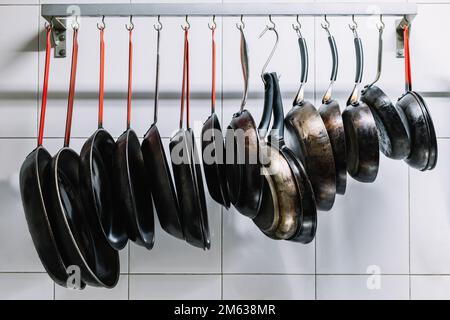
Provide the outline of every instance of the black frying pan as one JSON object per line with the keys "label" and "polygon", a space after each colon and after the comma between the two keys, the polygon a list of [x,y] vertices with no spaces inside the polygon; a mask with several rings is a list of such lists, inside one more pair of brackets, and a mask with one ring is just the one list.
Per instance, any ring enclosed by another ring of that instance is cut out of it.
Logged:
{"label": "black frying pan", "polygon": [[[184,53],[183,74],[180,117],[179,129],[171,139],[169,146],[170,150],[175,183],[177,191],[182,218],[182,224],[186,241],[192,245],[206,250],[210,248],[210,237],[205,195],[202,178],[201,166],[196,147],[195,139],[193,130],[189,126],[190,119],[189,72],[189,50],[188,33],[189,27],[184,27]],[[183,130],[183,115],[185,100],[186,102],[186,123],[187,129]]]}
{"label": "black frying pan", "polygon": [[82,194],[85,205],[89,207],[89,211],[95,213],[101,223],[104,234],[113,248],[119,250],[124,248],[128,240],[128,236],[125,229],[123,220],[115,205],[115,198],[113,195],[112,178],[113,174],[113,158],[115,150],[115,142],[111,135],[103,128],[104,79],[104,55],[105,51],[104,36],[104,27],[100,27],[100,73],[99,96],[99,105],[98,128],[91,137],[87,140],[83,146],[80,154],[81,166],[81,182],[83,183]]}
{"label": "black frying pan", "polygon": [[225,141],[226,149],[226,172],[229,189],[230,200],[234,207],[242,214],[252,219],[256,217],[261,203],[261,199],[263,184],[263,179],[260,172],[259,155],[259,144],[260,144],[258,132],[255,122],[250,112],[244,108],[246,103],[248,88],[249,65],[248,64],[248,50],[245,36],[243,31],[244,25],[238,26],[241,36],[240,52],[242,68],[244,79],[244,94],[239,111],[233,115],[232,119],[227,129]]}
{"label": "black frying pan", "polygon": [[90,212],[81,197],[80,164],[80,159],[77,153],[69,147],[74,98],[78,51],[78,44],[77,40],[78,28],[74,27],[72,61],[71,73],[64,146],[53,158],[50,165],[50,174],[49,183],[46,187],[49,191],[49,213],[51,225],[55,233],[55,237],[64,261],[70,261],[71,265],[79,266],[81,273],[81,277],[87,284],[111,288],[115,286],[118,280],[120,269],[118,252],[112,248],[105,237],[100,224],[94,212]]}
{"label": "black frying pan", "polygon": [[325,25],[321,24],[328,34],[328,40],[332,55],[332,62],[333,62],[330,80],[330,84],[322,100],[322,104],[318,110],[327,130],[331,145],[334,159],[336,176],[336,193],[341,195],[345,194],[347,178],[345,134],[339,103],[337,100],[332,99],[332,91],[334,83],[337,79],[338,65],[338,53],[335,40],[329,30],[329,24]]}
{"label": "black frying pan", "polygon": [[160,33],[162,26],[159,21],[159,25],[155,27],[157,34],[157,50],[156,73],[155,91],[154,114],[154,121],[150,128],[145,135],[141,147],[142,152],[148,176],[148,180],[152,182],[152,194],[153,200],[160,224],[163,230],[177,238],[185,240],[181,220],[181,215],[175,190],[166,156],[157,125],[159,90],[159,64]]}
{"label": "black frying pan", "polygon": [[378,134],[374,118],[370,109],[367,105],[359,99],[359,86],[362,80],[363,68],[363,52],[361,40],[358,35],[356,29],[356,25],[352,29],[354,36],[354,41],[356,56],[356,75],[354,88],[347,102],[347,106],[342,115],[344,125],[347,156],[347,171],[356,180],[367,183],[372,182],[376,179],[379,165],[379,147]]}
{"label": "black frying pan", "polygon": [[132,55],[133,57],[132,34],[133,26],[131,22],[131,26],[127,28],[129,32],[129,63],[128,86],[127,115],[127,130],[117,139],[114,161],[114,169],[116,180],[114,183],[115,191],[115,195],[119,203],[119,211],[124,214],[127,222],[128,232],[129,239],[150,250],[153,246],[154,242],[154,221],[153,208],[150,183],[146,178],[146,172],[140,142],[135,132],[130,128],[131,116],[132,88]]}
{"label": "black frying pan", "polygon": [[383,41],[382,36],[384,27],[384,23],[381,21],[378,27],[379,31],[378,60],[377,75],[375,81],[365,87],[361,96],[361,100],[367,104],[371,110],[376,123],[379,135],[380,145],[380,149],[387,157],[395,159],[405,159],[410,153],[411,147],[408,121],[403,111],[398,105],[394,105],[386,94],[375,84],[380,78],[382,63],[382,57]]}
{"label": "black frying pan", "polygon": [[316,229],[316,218],[317,214],[314,197],[308,197],[306,189],[310,192],[309,196],[313,194],[312,189],[303,167],[292,151],[284,143],[284,118],[282,101],[276,73],[272,73],[273,88],[273,105],[274,121],[270,138],[267,145],[262,145],[263,155],[269,157],[269,161],[265,161],[263,198],[258,216],[253,221],[265,234],[274,239],[284,239],[307,243],[313,240]]}
{"label": "black frying pan", "polygon": [[406,163],[412,167],[422,171],[434,169],[436,165],[438,155],[436,135],[432,119],[424,99],[416,92],[412,90],[410,59],[409,34],[409,25],[404,25],[405,58],[406,92],[397,102],[397,107],[401,108],[405,114],[410,128],[411,148],[411,152],[405,160]]}
{"label": "black frying pan", "polygon": [[38,146],[27,156],[20,169],[20,188],[23,206],[30,234],[37,252],[44,267],[51,279],[59,285],[66,287],[68,276],[66,269],[70,265],[70,261],[64,261],[59,250],[54,233],[51,227],[47,210],[48,204],[47,202],[48,198],[44,196],[45,188],[48,178],[48,170],[52,157],[42,145],[44,127],[50,65],[51,49],[51,26],[48,24],[46,36],[46,53],[43,89],[38,141]]}
{"label": "black frying pan", "polygon": [[215,112],[215,102],[216,98],[215,85],[216,48],[216,44],[214,38],[216,25],[214,21],[214,25],[210,28],[212,32],[212,86],[211,109],[211,114],[205,122],[202,129],[201,139],[202,145],[202,153],[203,167],[208,189],[211,196],[216,202],[228,209],[230,206],[230,201],[228,193],[228,187],[226,177],[224,160],[225,158],[225,149],[223,136],[218,117]]}

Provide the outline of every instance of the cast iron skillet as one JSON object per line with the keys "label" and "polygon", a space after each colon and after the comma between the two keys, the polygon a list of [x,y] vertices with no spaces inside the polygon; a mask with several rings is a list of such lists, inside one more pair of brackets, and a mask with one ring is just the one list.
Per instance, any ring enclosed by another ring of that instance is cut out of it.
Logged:
{"label": "cast iron skillet", "polygon": [[[261,145],[261,154],[270,158],[263,165],[264,179],[264,188],[263,198],[258,215],[253,221],[266,235],[274,239],[285,239],[305,243],[312,241],[316,230],[316,219],[315,200],[313,196],[312,187],[300,162],[293,153],[284,143],[284,118],[282,101],[276,73],[272,73],[273,88],[273,105],[274,121],[268,143]],[[305,192],[307,188],[309,192],[309,199]]]}
{"label": "cast iron skillet", "polygon": [[354,88],[347,102],[347,106],[342,114],[345,132],[346,147],[347,155],[347,171],[356,180],[367,183],[375,180],[378,172],[379,162],[379,149],[378,134],[375,121],[369,107],[363,102],[359,100],[359,86],[362,80],[363,68],[363,52],[361,40],[358,36],[355,25],[351,27],[354,34],[354,42],[356,54],[356,75]]}
{"label": "cast iron skillet", "polygon": [[175,190],[166,156],[157,125],[158,115],[159,85],[159,64],[160,33],[162,26],[158,20],[159,24],[154,26],[157,32],[157,49],[156,72],[155,91],[154,114],[154,121],[150,128],[145,135],[141,147],[142,152],[148,176],[147,180],[152,181],[152,194],[153,200],[160,224],[163,230],[175,237],[184,240],[184,236],[181,221],[181,215]]}
{"label": "cast iron skillet", "polygon": [[405,58],[406,92],[401,96],[397,102],[397,106],[403,110],[407,118],[410,128],[411,148],[411,152],[405,160],[406,163],[412,167],[422,171],[434,169],[436,165],[438,155],[436,135],[432,119],[424,100],[418,93],[412,90],[410,59],[409,34],[409,25],[404,25]]}
{"label": "cast iron skillet", "polygon": [[304,101],[304,88],[307,81],[308,71],[308,53],[305,39],[297,29],[300,51],[302,68],[301,75],[301,84],[297,94],[294,100],[293,107],[286,116],[285,121],[286,132],[285,137],[286,144],[304,164],[309,178],[312,184],[318,209],[326,211],[330,210],[333,206],[336,192],[336,172],[332,146],[324,123],[319,113],[313,105],[308,101]]}
{"label": "cast iron skillet", "polygon": [[131,114],[132,90],[132,35],[133,25],[128,27],[129,33],[129,63],[128,86],[127,121],[127,130],[117,139],[114,161],[114,169],[116,181],[114,182],[115,194],[119,203],[119,209],[126,217],[129,239],[150,250],[153,246],[154,242],[154,218],[150,182],[146,178],[146,172],[143,157],[139,140],[135,132],[130,128]]}
{"label": "cast iron skillet", "polygon": [[48,188],[49,192],[49,215],[52,228],[55,233],[55,237],[64,261],[70,261],[71,265],[80,267],[81,277],[87,284],[111,288],[115,286],[118,280],[120,269],[118,252],[110,246],[102,230],[101,225],[94,212],[90,212],[81,197],[80,164],[80,159],[77,153],[69,147],[75,89],[78,49],[77,37],[79,28],[74,27],[72,61],[71,73],[64,146],[53,158],[50,165],[50,175]]}
{"label": "cast iron skillet", "polygon": [[260,173],[259,154],[259,137],[255,122],[251,114],[248,110],[244,109],[246,102],[248,90],[248,78],[249,74],[248,57],[248,49],[243,30],[244,26],[243,24],[238,27],[241,35],[241,44],[240,49],[242,69],[244,78],[244,94],[239,112],[235,113],[227,129],[225,143],[227,152],[226,165],[226,172],[229,189],[229,193],[231,202],[240,213],[252,219],[256,217],[261,201],[263,179]]}
{"label": "cast iron skillet", "polygon": [[212,32],[212,86],[211,109],[211,114],[204,124],[202,130],[202,153],[203,167],[208,189],[211,196],[216,202],[228,209],[230,206],[230,201],[228,193],[228,187],[226,177],[224,160],[225,158],[225,151],[223,135],[218,118],[215,112],[215,102],[216,98],[215,87],[216,46],[215,40],[214,38],[216,25],[214,21],[213,26],[209,26]]}
{"label": "cast iron skillet", "polygon": [[398,105],[394,105],[386,94],[375,84],[380,78],[382,63],[382,55],[383,43],[382,36],[384,27],[384,23],[380,20],[378,27],[379,33],[378,60],[377,75],[375,80],[370,84],[366,86],[362,92],[361,100],[367,104],[371,110],[377,126],[380,143],[380,149],[387,157],[395,159],[405,159],[410,153],[411,148],[410,141],[410,136],[408,122],[403,111]]}
{"label": "cast iron skillet", "polygon": [[51,279],[59,285],[66,287],[68,278],[67,267],[71,264],[70,261],[64,261],[57,245],[54,233],[51,227],[47,210],[48,204],[48,199],[44,195],[46,191],[45,186],[48,181],[48,167],[51,161],[52,157],[42,145],[44,127],[49,75],[51,51],[51,26],[48,24],[46,36],[46,53],[45,66],[39,129],[38,143],[37,147],[27,156],[20,169],[20,186],[22,201],[29,231],[31,235],[34,245],[44,267]]}
{"label": "cast iron skillet", "polygon": [[330,34],[329,23],[321,26],[328,32],[328,41],[331,49],[333,65],[330,80],[330,84],[322,99],[322,104],[319,108],[319,113],[325,125],[331,144],[335,164],[336,180],[336,193],[341,195],[345,194],[346,188],[347,177],[345,136],[343,123],[339,104],[337,100],[332,99],[332,91],[335,80],[336,81],[338,69],[338,53],[334,37]]}
{"label": "cast iron skillet", "polygon": [[104,25],[99,27],[100,33],[100,72],[99,95],[99,105],[98,128],[91,137],[87,140],[83,146],[80,154],[81,166],[81,181],[83,185],[82,192],[83,201],[89,211],[95,213],[101,223],[103,231],[111,246],[117,250],[123,249],[128,241],[128,237],[125,230],[124,223],[115,205],[116,197],[113,196],[112,180],[113,170],[113,158],[115,150],[115,142],[111,135],[103,128],[104,79],[104,54],[105,50],[104,37]]}
{"label": "cast iron skillet", "polygon": [[[205,250],[210,248],[210,236],[208,219],[205,196],[202,178],[201,166],[195,141],[194,133],[189,124],[190,120],[189,71],[189,51],[188,32],[189,26],[184,27],[184,53],[183,74],[181,104],[179,129],[171,139],[169,144],[175,183],[179,200],[180,208],[182,215],[182,224],[185,237],[187,242],[193,246],[201,248]],[[186,125],[187,129],[183,131],[183,119],[184,103],[186,99]]]}

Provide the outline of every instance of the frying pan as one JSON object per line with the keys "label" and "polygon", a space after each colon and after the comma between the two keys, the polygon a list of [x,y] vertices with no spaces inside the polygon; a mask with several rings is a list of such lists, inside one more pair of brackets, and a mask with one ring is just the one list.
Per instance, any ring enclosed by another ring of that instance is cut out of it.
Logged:
{"label": "frying pan", "polygon": [[70,265],[70,261],[64,261],[59,250],[49,219],[48,209],[48,199],[45,195],[45,188],[48,178],[48,167],[52,158],[46,149],[42,146],[49,77],[51,50],[51,25],[46,26],[46,51],[44,79],[38,140],[37,148],[32,151],[26,158],[21,167],[20,172],[20,187],[23,206],[28,226],[35,248],[44,267],[51,279],[59,285],[66,287],[68,276],[66,269]]}
{"label": "frying pan", "polygon": [[411,152],[405,160],[406,163],[412,167],[422,171],[435,169],[438,155],[436,135],[432,119],[425,102],[421,95],[412,90],[411,70],[410,61],[409,32],[409,25],[404,25],[405,57],[405,86],[406,92],[401,96],[397,102],[397,106],[403,110],[406,116],[410,128],[411,148]]}
{"label": "frying pan", "polygon": [[94,212],[89,212],[89,206],[85,206],[81,196],[80,165],[80,159],[77,153],[69,147],[75,89],[78,51],[78,44],[77,40],[78,28],[74,26],[72,61],[64,146],[53,158],[50,164],[50,174],[49,183],[46,187],[49,191],[49,215],[52,228],[55,233],[55,238],[58,244],[62,248],[60,251],[64,261],[70,261],[71,265],[80,267],[81,277],[87,284],[111,288],[115,286],[118,280],[120,270],[118,252],[110,246],[102,230],[101,225]]}
{"label": "frying pan", "polygon": [[[182,224],[185,237],[187,242],[193,246],[201,248],[205,250],[210,248],[210,235],[205,196],[202,179],[201,166],[195,141],[194,133],[190,126],[190,115],[189,56],[188,25],[184,28],[184,52],[183,75],[179,129],[171,139],[169,145],[171,156],[175,183],[179,200],[180,208],[182,215]],[[183,117],[185,100],[186,102],[186,130],[183,129]]]}
{"label": "frying pan", "polygon": [[247,101],[249,68],[248,61],[248,48],[243,30],[245,25],[243,23],[238,27],[241,37],[241,43],[240,48],[241,62],[244,80],[244,94],[239,111],[233,115],[232,119],[227,129],[225,141],[226,149],[226,172],[229,189],[229,194],[231,202],[236,209],[242,214],[252,219],[256,217],[261,201],[263,178],[260,173],[259,154],[259,137],[255,122],[250,112],[244,108]]}
{"label": "frying pan", "polygon": [[284,118],[282,101],[276,73],[272,73],[273,87],[273,105],[274,121],[268,143],[260,145],[262,149],[268,148],[271,150],[263,150],[261,154],[270,158],[263,167],[265,188],[262,201],[258,215],[253,221],[266,235],[274,239],[285,239],[305,243],[312,241],[315,235],[317,213],[312,189],[303,167],[295,155],[284,143]]}
{"label": "frying pan", "polygon": [[129,32],[129,61],[128,84],[127,115],[127,130],[117,139],[114,160],[114,169],[116,180],[114,184],[115,188],[115,195],[118,199],[119,211],[125,215],[127,223],[129,239],[150,250],[153,246],[154,242],[154,220],[150,181],[146,180],[146,172],[143,157],[139,140],[136,134],[130,127],[131,117],[132,87],[132,60],[133,54],[132,33],[134,26],[130,20],[130,26],[126,26]]}
{"label": "frying pan", "polygon": [[181,221],[181,215],[175,190],[169,167],[157,125],[158,115],[159,83],[159,64],[160,33],[162,26],[158,19],[159,24],[154,26],[157,32],[157,50],[156,73],[155,91],[154,114],[154,121],[150,128],[145,135],[141,147],[149,182],[152,181],[152,196],[155,207],[162,229],[173,236],[184,240],[184,236]]}
{"label": "frying pan", "polygon": [[347,178],[345,137],[344,128],[339,103],[337,100],[332,99],[332,91],[334,83],[337,79],[338,65],[338,54],[335,40],[329,30],[329,23],[327,20],[327,24],[322,24],[322,27],[328,32],[328,40],[331,50],[333,65],[330,80],[330,84],[322,100],[322,104],[319,108],[319,113],[325,125],[331,144],[335,164],[336,180],[336,193],[341,195],[345,194]]}
{"label": "frying pan", "polygon": [[293,103],[293,107],[286,116],[285,121],[286,132],[285,137],[286,144],[304,164],[309,178],[312,184],[318,209],[326,211],[330,210],[334,203],[336,191],[336,172],[332,146],[324,123],[319,113],[311,102],[304,100],[304,88],[307,81],[308,71],[308,53],[305,39],[301,36],[300,29],[297,29],[300,51],[302,68],[301,75],[301,84]]}
{"label": "frying pan", "polygon": [[350,28],[354,35],[354,41],[356,56],[356,75],[354,88],[347,102],[347,106],[342,114],[345,132],[346,147],[347,153],[347,171],[356,180],[367,183],[375,180],[378,172],[379,160],[379,149],[378,134],[374,118],[370,109],[365,103],[359,100],[359,86],[362,80],[363,68],[363,52],[361,40],[356,32],[356,24]]}
{"label": "frying pan", "polygon": [[368,105],[372,112],[377,126],[380,143],[380,149],[387,157],[395,159],[404,159],[409,155],[411,149],[409,127],[407,119],[403,111],[398,105],[394,105],[386,94],[375,84],[380,78],[382,63],[382,57],[383,41],[382,37],[384,25],[381,19],[378,25],[379,34],[378,57],[378,63],[376,79],[370,84],[366,86],[362,92],[361,100]]}
{"label": "frying pan", "polygon": [[209,26],[212,32],[212,85],[211,108],[211,114],[205,122],[202,129],[202,153],[203,167],[208,189],[211,196],[216,202],[228,209],[230,206],[230,201],[228,193],[228,187],[226,177],[224,160],[225,150],[223,136],[219,121],[215,111],[215,102],[216,98],[215,87],[216,46],[215,39],[214,40],[216,25],[214,21],[213,26]]}
{"label": "frying pan", "polygon": [[80,155],[81,165],[81,181],[83,184],[82,193],[84,205],[89,206],[89,212],[93,212],[100,221],[103,231],[111,246],[117,250],[124,248],[128,240],[128,236],[124,227],[124,222],[116,209],[112,186],[113,164],[113,158],[115,150],[115,142],[111,135],[103,128],[104,79],[104,56],[105,52],[104,35],[104,25],[99,27],[100,33],[100,69],[99,102],[98,129],[94,133],[85,143],[82,148]]}

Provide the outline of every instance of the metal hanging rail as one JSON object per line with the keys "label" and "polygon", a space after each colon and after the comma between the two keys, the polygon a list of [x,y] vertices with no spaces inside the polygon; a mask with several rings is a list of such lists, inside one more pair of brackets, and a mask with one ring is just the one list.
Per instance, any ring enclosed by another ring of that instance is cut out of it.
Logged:
{"label": "metal hanging rail", "polygon": [[48,21],[58,22],[53,24],[55,36],[53,40],[56,47],[55,57],[65,57],[65,19],[72,16],[89,17],[116,17],[131,16],[138,17],[167,16],[215,16],[265,16],[269,15],[276,16],[294,16],[298,14],[302,16],[320,16],[324,15],[333,16],[364,16],[379,15],[404,17],[397,22],[398,45],[397,56],[401,57],[403,48],[401,26],[411,21],[417,13],[417,4],[413,3],[328,3],[321,3],[159,3],[137,4],[41,4],[41,15]]}

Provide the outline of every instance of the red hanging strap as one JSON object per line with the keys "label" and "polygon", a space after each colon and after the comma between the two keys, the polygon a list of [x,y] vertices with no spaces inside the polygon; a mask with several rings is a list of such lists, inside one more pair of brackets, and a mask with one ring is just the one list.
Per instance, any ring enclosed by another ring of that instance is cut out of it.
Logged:
{"label": "red hanging strap", "polygon": [[39,127],[38,142],[38,146],[42,146],[43,140],[44,128],[45,118],[47,99],[48,90],[49,74],[50,69],[51,47],[51,27],[49,24],[46,28],[47,31],[46,36],[46,53],[45,60],[44,79],[42,95],[41,109]]}
{"label": "red hanging strap", "polygon": [[127,109],[127,129],[131,128],[130,127],[131,119],[131,114],[132,94],[132,72],[133,54],[132,33],[132,28],[130,28],[129,31],[129,54],[128,75],[128,88]]}
{"label": "red hanging strap", "polygon": [[402,28],[404,28],[403,32],[404,40],[405,62],[405,89],[407,92],[412,90],[412,86],[411,67],[410,53],[409,38],[409,27],[410,26],[406,25]]}
{"label": "red hanging strap", "polygon": [[180,118],[179,127],[181,130],[184,116],[184,106],[186,100],[186,110],[187,118],[186,122],[187,124],[187,128],[189,128],[189,116],[190,118],[189,109],[189,102],[190,98],[189,93],[190,90],[189,85],[189,51],[188,32],[188,28],[183,29],[185,33],[184,42],[183,67],[182,91],[181,94],[181,105]]}
{"label": "red hanging strap", "polygon": [[216,93],[216,51],[215,32],[215,28],[212,28],[212,86],[211,105],[211,113],[215,113]]}
{"label": "red hanging strap", "polygon": [[104,98],[104,75],[105,53],[104,32],[104,28],[100,28],[100,66],[99,87],[99,100],[98,121],[98,128],[102,128],[103,126],[103,120]]}
{"label": "red hanging strap", "polygon": [[70,138],[72,121],[73,110],[75,91],[76,73],[77,69],[78,53],[78,43],[77,39],[78,35],[78,28],[74,28],[73,33],[73,41],[72,58],[71,69],[70,82],[69,91],[68,104],[66,122],[66,126],[64,143],[64,147],[68,147],[70,142]]}

